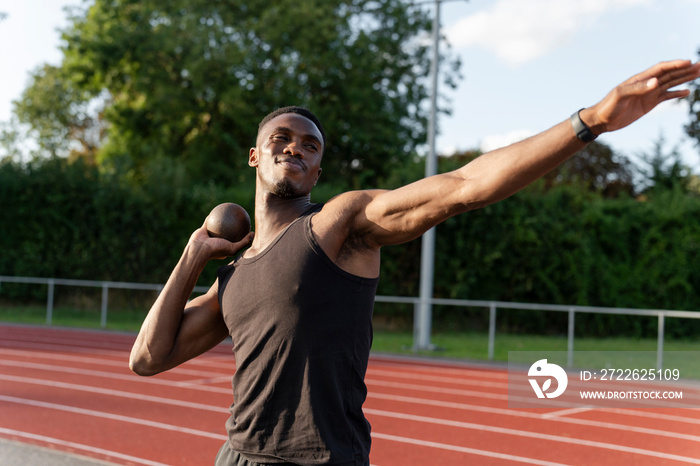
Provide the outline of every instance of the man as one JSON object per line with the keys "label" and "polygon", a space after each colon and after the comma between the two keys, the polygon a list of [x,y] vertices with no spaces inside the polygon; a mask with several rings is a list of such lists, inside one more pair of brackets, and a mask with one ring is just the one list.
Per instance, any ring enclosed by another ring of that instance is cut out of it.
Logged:
{"label": "man", "polygon": [[[303,108],[285,107],[261,121],[255,147],[249,152],[249,166],[256,168],[255,232],[236,244],[206,235],[206,224],[194,232],[168,282],[146,318],[132,350],[130,366],[137,374],[149,375],[164,371],[207,351],[231,335],[237,368],[233,379],[234,401],[227,427],[230,438],[217,455],[217,465],[302,464],[369,465],[370,428],[361,411],[366,394],[364,380],[371,342],[371,313],[380,267],[381,247],[410,241],[449,217],[502,200],[548,172],[600,134],[625,127],[665,100],[686,96],[690,91],[671,88],[700,77],[700,65],[681,60],[661,63],[619,85],[601,101],[536,136],[482,156],[455,171],[426,178],[395,190],[365,190],[342,193],[323,205],[311,204],[310,193],[320,176],[326,134],[315,116]],[[188,298],[205,264],[211,259],[232,256],[249,246],[239,259],[219,270],[219,278],[207,293],[188,302]]]}

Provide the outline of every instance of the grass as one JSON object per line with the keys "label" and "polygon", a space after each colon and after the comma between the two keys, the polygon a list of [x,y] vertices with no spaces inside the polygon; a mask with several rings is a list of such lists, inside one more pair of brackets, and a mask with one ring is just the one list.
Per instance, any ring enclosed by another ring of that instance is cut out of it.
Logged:
{"label": "grass", "polygon": [[[657,349],[657,339],[611,338],[588,338],[579,337],[574,340],[574,366],[580,368],[595,368],[649,369],[656,367]],[[451,359],[488,360],[488,335],[484,333],[455,332],[445,333],[434,333],[431,338],[431,342],[438,347],[433,351],[414,351],[412,347],[412,332],[401,332],[375,331],[372,351],[383,353],[426,356]],[[567,337],[523,335],[496,333],[494,345],[494,361],[505,363],[509,361],[527,366],[540,358],[563,366],[567,365]],[[700,346],[694,341],[671,341],[665,340],[663,368],[677,368],[681,371],[682,379],[700,379]]]}
{"label": "grass", "polygon": [[[101,313],[99,309],[78,309],[66,307],[54,307],[52,315],[52,325],[65,327],[88,328],[100,328],[101,320]],[[27,306],[19,308],[14,307],[10,308],[0,307],[0,322],[42,325],[47,325],[46,306]],[[146,315],[146,311],[128,310],[109,310],[106,329],[118,331],[137,332]]]}
{"label": "grass", "polygon": [[[435,351],[418,351],[417,354],[438,356],[450,358],[488,359],[488,335],[484,333],[451,332],[434,334],[430,341],[439,348]],[[530,352],[567,352],[567,338],[554,336],[518,335],[497,333],[494,345],[494,360],[507,361],[509,352],[515,351]],[[622,351],[632,351],[653,352],[657,350],[657,339],[611,338],[588,338],[575,338],[575,351],[595,351],[599,352]],[[412,332],[395,332],[375,331],[374,336],[373,351],[404,354],[416,354],[412,348]],[[686,341],[664,341],[664,351],[698,351],[699,347],[696,342]]]}

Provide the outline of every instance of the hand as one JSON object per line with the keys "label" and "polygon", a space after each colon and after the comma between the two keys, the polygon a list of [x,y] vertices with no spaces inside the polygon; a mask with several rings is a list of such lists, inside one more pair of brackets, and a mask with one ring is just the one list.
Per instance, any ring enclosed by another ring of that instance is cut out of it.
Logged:
{"label": "hand", "polygon": [[692,81],[700,76],[700,63],[692,64],[691,60],[674,60],[660,63],[632,77],[616,87],[602,100],[594,106],[581,111],[581,118],[592,130],[596,134],[617,130],[630,124],[649,112],[659,104],[667,100],[685,97],[691,92],[687,89],[681,90],[671,90],[676,86]]}
{"label": "hand", "polygon": [[203,248],[207,254],[208,260],[215,259],[222,259],[236,255],[238,252],[251,244],[254,237],[254,232],[250,232],[240,241],[233,243],[222,238],[218,238],[210,237],[206,228],[206,219],[204,224],[199,228],[193,232],[190,238],[189,243]]}

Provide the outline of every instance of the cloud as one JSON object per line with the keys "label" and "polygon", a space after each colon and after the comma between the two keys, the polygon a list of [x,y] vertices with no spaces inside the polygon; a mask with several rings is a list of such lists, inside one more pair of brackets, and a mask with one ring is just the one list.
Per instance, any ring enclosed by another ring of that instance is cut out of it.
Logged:
{"label": "cloud", "polygon": [[496,54],[500,59],[513,66],[533,60],[554,50],[603,14],[614,9],[623,9],[650,2],[647,0],[499,0],[491,9],[478,12],[459,21],[446,30],[447,38],[454,47],[482,47]]}

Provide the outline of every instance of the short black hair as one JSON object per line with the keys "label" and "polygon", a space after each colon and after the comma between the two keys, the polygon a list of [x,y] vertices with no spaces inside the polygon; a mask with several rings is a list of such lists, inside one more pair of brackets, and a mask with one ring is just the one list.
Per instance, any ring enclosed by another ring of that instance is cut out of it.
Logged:
{"label": "short black hair", "polygon": [[324,150],[326,146],[326,135],[322,125],[319,119],[312,111],[307,108],[298,106],[287,106],[276,109],[263,118],[258,127],[258,137],[262,129],[269,121],[278,116],[285,114],[292,113],[300,115],[308,119],[315,124],[321,134]]}

